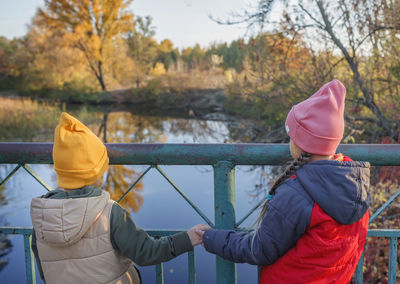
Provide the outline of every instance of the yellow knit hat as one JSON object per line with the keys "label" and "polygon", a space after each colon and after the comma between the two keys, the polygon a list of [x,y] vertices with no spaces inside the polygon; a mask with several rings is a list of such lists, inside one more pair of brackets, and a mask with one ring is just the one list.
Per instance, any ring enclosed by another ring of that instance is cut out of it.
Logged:
{"label": "yellow knit hat", "polygon": [[80,188],[86,185],[90,185],[98,181],[108,167],[109,163],[106,147],[94,133],[81,122],[64,111],[61,115],[60,121],[55,130],[55,134],[53,150],[53,154],[54,168],[58,175],[58,185],[63,188],[68,189],[75,189]]}

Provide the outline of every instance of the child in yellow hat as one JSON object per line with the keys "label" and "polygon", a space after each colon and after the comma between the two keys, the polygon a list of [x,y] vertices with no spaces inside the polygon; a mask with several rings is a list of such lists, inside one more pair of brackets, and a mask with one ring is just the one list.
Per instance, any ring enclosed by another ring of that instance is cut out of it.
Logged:
{"label": "child in yellow hat", "polygon": [[59,123],[55,130],[53,153],[54,167],[58,176],[58,184],[61,190],[55,190],[32,200],[31,205],[31,217],[34,230],[32,236],[32,249],[35,255],[40,275],[47,283],[141,283],[140,274],[135,265],[152,265],[169,260],[181,254],[192,250],[195,245],[202,243],[195,231],[206,228],[196,226],[187,231],[156,240],[151,238],[144,230],[136,226],[128,212],[117,203],[110,199],[109,193],[94,185],[101,179],[109,164],[109,160],[105,146],[95,134],[77,119],[66,113],[62,113]]}

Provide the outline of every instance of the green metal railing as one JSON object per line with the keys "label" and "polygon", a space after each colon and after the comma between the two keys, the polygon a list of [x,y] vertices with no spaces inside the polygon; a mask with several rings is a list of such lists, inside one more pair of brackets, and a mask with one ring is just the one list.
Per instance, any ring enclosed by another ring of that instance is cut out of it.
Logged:
{"label": "green metal railing", "polygon": [[[215,228],[236,230],[257,208],[264,200],[259,203],[240,219],[236,222],[235,203],[235,165],[280,165],[290,159],[289,150],[287,144],[106,144],[111,164],[138,165],[150,165],[128,189],[123,195],[118,202],[122,200],[147,173],[153,169],[160,173],[172,186],[209,225]],[[214,185],[215,225],[207,217],[186,195],[165,173],[159,165],[212,165],[214,172]],[[27,164],[52,164],[52,143],[0,143],[0,164],[18,164],[0,183],[0,187],[21,168],[28,172],[34,178],[47,190],[52,190]],[[349,156],[354,160],[367,161],[376,166],[400,165],[400,145],[356,145],[341,145],[337,151]],[[400,230],[369,230],[368,237],[381,237],[389,239],[389,283],[396,283],[397,255],[397,244],[400,237]],[[35,283],[35,273],[30,246],[31,228],[0,227],[0,234],[14,234],[23,235],[25,252],[26,276],[28,283]],[[216,269],[216,280],[217,284],[226,283],[236,283],[236,265],[217,256]],[[194,251],[188,253],[188,260],[189,270],[188,283],[196,283],[195,262]],[[372,216],[370,222],[374,221],[400,194],[400,189]],[[149,234],[155,237],[160,237],[178,232],[170,230],[148,230]],[[156,283],[164,283],[163,265],[159,263],[156,267]],[[363,257],[361,257],[356,272],[356,283],[362,283],[362,277]]]}

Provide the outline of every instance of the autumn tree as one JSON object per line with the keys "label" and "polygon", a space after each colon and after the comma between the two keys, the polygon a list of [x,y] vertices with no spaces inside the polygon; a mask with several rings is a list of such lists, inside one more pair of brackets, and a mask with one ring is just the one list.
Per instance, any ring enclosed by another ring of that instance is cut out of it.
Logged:
{"label": "autumn tree", "polygon": [[[236,76],[239,78],[228,86],[228,104],[238,112],[246,114],[250,116],[255,117],[274,129],[279,129],[284,133],[282,126],[283,121],[287,112],[292,104],[307,97],[314,88],[321,83],[319,79],[314,73],[311,63],[313,56],[309,49],[305,47],[304,43],[297,33],[290,35],[279,32],[265,32],[249,38],[248,42],[242,47],[245,51],[245,58],[242,63],[244,76]],[[282,135],[274,135],[277,137]]]}
{"label": "autumn tree", "polygon": [[188,47],[183,49],[181,53],[181,56],[183,60],[186,64],[189,71],[193,69],[205,69],[208,67],[210,60],[207,56],[205,49],[201,48],[199,44],[197,44],[193,47]]}
{"label": "autumn tree", "polygon": [[158,47],[158,54],[156,60],[158,62],[162,63],[168,72],[168,68],[173,64],[177,62],[178,57],[179,53],[178,52],[174,47],[172,41],[168,39],[164,39],[166,40],[161,41]]}
{"label": "autumn tree", "polygon": [[95,1],[83,0],[45,0],[45,9],[40,9],[38,14],[41,19],[41,24],[48,27],[62,35],[66,44],[72,46],[81,52],[84,56],[88,66],[100,85],[102,90],[107,90],[107,84],[105,80],[105,66],[109,58],[113,54],[114,44],[115,41],[134,27],[133,16],[129,9],[129,6],[133,0],[99,0]]}
{"label": "autumn tree", "polygon": [[[396,110],[400,103],[392,96],[384,93],[389,90],[397,92],[398,86],[398,81],[390,70],[396,71],[395,62],[388,57],[384,61],[382,56],[389,50],[389,42],[397,41],[398,33],[400,31],[397,1],[381,0],[350,0],[328,1],[316,0],[308,1],[296,0],[290,1],[287,9],[283,11],[282,18],[291,29],[303,34],[303,38],[311,47],[340,55],[333,65],[340,67],[342,62],[346,63],[347,69],[336,70],[335,76],[343,79],[348,87],[350,101],[354,107],[348,115],[349,125],[358,125],[356,131],[365,133],[370,138],[372,142],[385,136],[391,137],[392,141],[397,141],[399,136],[399,122],[392,113],[383,109],[392,104]],[[281,29],[282,20],[277,26],[269,16],[274,4],[279,2],[284,4],[288,2],[283,0],[259,0],[256,9],[249,9],[229,20],[220,22],[230,24],[245,22],[252,26],[258,24],[265,28],[266,27]],[[379,131],[368,131],[378,127]]]}
{"label": "autumn tree", "polygon": [[215,45],[211,46],[207,51],[207,55],[215,54],[223,58],[222,65],[224,69],[234,68],[237,72],[240,72],[246,55],[246,48],[245,50],[246,45],[243,39],[233,40],[230,44],[226,43],[222,43]]}
{"label": "autumn tree", "polygon": [[308,19],[308,23],[299,24],[301,28],[310,25],[316,29],[340,51],[352,74],[353,83],[356,88],[354,89],[357,105],[366,107],[375,117],[368,116],[368,112],[357,113],[356,108],[353,112],[356,119],[363,121],[365,123],[371,122],[381,128],[382,135],[390,136],[394,139],[398,140],[398,132],[397,125],[391,123],[391,118],[386,115],[378,105],[376,97],[376,85],[372,82],[373,75],[369,69],[365,64],[365,47],[365,43],[374,44],[371,40],[373,35],[378,33],[383,27],[378,27],[374,21],[378,19],[383,13],[377,5],[376,1],[342,0],[334,4],[329,4],[322,1],[313,1],[312,5],[308,6],[299,5],[300,9]]}
{"label": "autumn tree", "polygon": [[20,84],[15,89],[25,91],[46,91],[46,95],[51,95],[52,91],[58,92],[72,90],[82,93],[90,93],[97,88],[97,81],[88,68],[83,54],[79,52],[72,46],[64,44],[64,37],[58,32],[38,23],[42,21],[41,16],[36,15],[29,26],[28,33],[22,38],[18,40],[18,46],[12,58],[13,70],[13,74],[19,77]]}
{"label": "autumn tree", "polygon": [[10,73],[10,65],[9,58],[10,54],[9,49],[9,45],[8,40],[4,37],[0,37],[0,83],[1,85],[5,83],[7,78]]}
{"label": "autumn tree", "polygon": [[15,65],[15,60],[16,60],[15,56],[17,52],[18,48],[20,44],[20,40],[16,39],[10,40],[0,35],[0,89],[15,88],[16,84],[18,83],[20,78],[19,73]]}
{"label": "autumn tree", "polygon": [[152,25],[152,19],[149,15],[145,17],[136,17],[135,23],[136,21],[135,29],[128,32],[127,37],[127,41],[129,49],[129,54],[133,59],[135,63],[135,67],[136,87],[139,87],[143,80],[143,76],[148,75],[156,59],[157,53],[157,43],[154,39],[155,31],[154,27]]}

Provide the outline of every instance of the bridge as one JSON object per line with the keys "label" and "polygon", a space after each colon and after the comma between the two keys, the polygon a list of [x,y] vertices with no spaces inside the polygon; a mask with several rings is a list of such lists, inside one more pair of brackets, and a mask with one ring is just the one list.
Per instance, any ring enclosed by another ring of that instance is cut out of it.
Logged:
{"label": "bridge", "polygon": [[[212,227],[221,229],[246,230],[240,226],[257,208],[263,200],[238,220],[235,211],[235,165],[279,165],[290,159],[288,144],[106,144],[107,149],[111,164],[126,165],[148,165],[147,169],[131,185],[119,200],[118,203],[133,189],[150,170],[155,170],[172,185],[172,186],[203,220]],[[213,165],[214,177],[214,205],[215,223],[211,222],[207,217],[170,178],[159,165]],[[15,168],[4,178],[0,177],[0,186],[7,182],[17,171],[22,170],[26,171],[47,190],[53,190],[29,165],[34,164],[52,164],[52,143],[0,143],[0,164],[16,164]],[[342,144],[337,151],[358,161],[367,161],[376,166],[400,166],[400,145],[354,144]],[[368,237],[388,238],[389,243],[388,283],[396,283],[397,257],[397,246],[400,235],[400,229],[369,229]],[[34,262],[30,245],[32,228],[7,227],[3,226],[0,229],[0,234],[11,234],[22,235],[24,239],[25,269],[27,283],[36,283]],[[216,267],[216,283],[237,283],[236,265],[217,256]],[[196,283],[195,256],[192,250],[188,255],[188,283]],[[370,217],[370,224],[395,201],[400,194],[400,189]],[[147,231],[151,236],[156,237],[166,236],[177,232],[177,230],[162,229]],[[363,255],[356,269],[356,283],[363,283]],[[164,283],[163,263],[156,266],[156,284]]]}

